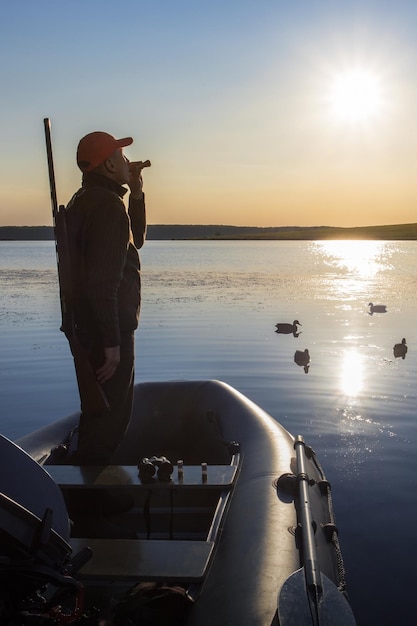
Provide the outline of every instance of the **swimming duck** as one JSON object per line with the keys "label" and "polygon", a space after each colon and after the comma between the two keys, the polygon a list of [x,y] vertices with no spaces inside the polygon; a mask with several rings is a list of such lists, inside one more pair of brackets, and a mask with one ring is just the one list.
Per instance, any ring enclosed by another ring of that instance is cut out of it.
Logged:
{"label": "swimming duck", "polygon": [[374,313],[383,313],[387,312],[387,308],[386,305],[374,305],[371,301],[368,305],[370,308],[369,314],[371,315]]}
{"label": "swimming duck", "polygon": [[298,320],[294,320],[292,324],[290,323],[277,323],[276,326],[276,330],[275,332],[282,334],[294,334],[294,336],[298,336],[299,335],[297,326],[301,326],[301,324]]}
{"label": "swimming duck", "polygon": [[394,344],[393,351],[395,358],[399,358],[400,357],[404,359],[408,350],[408,348],[406,344],[406,340],[404,337],[401,342],[401,343]]}
{"label": "swimming duck", "polygon": [[306,349],[303,351],[297,350],[294,355],[294,361],[297,365],[305,367],[304,368],[305,373],[308,373],[309,368],[310,364],[310,357],[308,349]]}

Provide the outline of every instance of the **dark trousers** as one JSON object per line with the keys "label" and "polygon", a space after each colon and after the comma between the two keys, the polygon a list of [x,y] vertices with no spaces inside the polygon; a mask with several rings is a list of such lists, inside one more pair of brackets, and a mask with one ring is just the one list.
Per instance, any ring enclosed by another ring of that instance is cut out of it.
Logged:
{"label": "dark trousers", "polygon": [[[83,409],[83,399],[81,396],[81,412],[78,436],[78,455],[90,464],[107,464],[123,438],[131,417],[133,397],[134,375],[134,331],[121,333],[120,362],[113,377],[104,384],[103,388],[110,406],[110,411],[90,412]],[[103,359],[102,350],[90,345],[92,363],[100,363]]]}

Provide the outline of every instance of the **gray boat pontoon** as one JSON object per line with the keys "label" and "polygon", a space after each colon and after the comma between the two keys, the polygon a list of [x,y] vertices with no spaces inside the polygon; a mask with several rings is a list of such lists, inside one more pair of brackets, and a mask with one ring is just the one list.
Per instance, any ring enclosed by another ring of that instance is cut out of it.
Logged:
{"label": "gray boat pontoon", "polygon": [[133,626],[151,624],[199,626],[350,625],[356,624],[346,594],[345,576],[328,483],[314,453],[299,436],[294,438],[273,418],[233,388],[219,381],[141,383],[135,387],[134,414],[127,433],[110,466],[72,465],[71,453],[75,450],[78,412],[14,442],[0,436],[2,471],[0,475],[0,624],[7,626],[62,624]]}

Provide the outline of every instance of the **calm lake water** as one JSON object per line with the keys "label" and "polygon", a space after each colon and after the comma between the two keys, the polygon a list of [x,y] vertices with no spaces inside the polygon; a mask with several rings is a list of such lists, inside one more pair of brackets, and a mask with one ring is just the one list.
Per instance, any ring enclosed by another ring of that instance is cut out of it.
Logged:
{"label": "calm lake water", "polygon": [[[331,483],[341,545],[347,570],[348,589],[359,626],[412,626],[417,623],[416,565],[417,535],[416,375],[417,371],[417,242],[203,242],[149,241],[142,250],[143,302],[140,327],[136,335],[137,357],[137,381],[214,378],[224,380],[254,400],[294,434],[301,434],[316,451]],[[70,354],[64,337],[59,331],[60,316],[53,242],[0,242],[0,431],[12,440],[78,409],[78,396]],[[302,323],[300,336],[275,334],[275,323],[297,320]],[[307,373],[294,362],[294,351],[309,349],[311,364]],[[409,349],[404,359],[394,357],[393,346],[405,337]],[[368,302],[387,305],[387,313],[369,314]]]}

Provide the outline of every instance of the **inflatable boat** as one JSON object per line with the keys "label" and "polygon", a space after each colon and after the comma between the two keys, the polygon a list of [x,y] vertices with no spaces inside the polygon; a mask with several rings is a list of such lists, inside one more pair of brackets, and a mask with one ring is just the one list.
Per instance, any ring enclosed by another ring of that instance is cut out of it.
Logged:
{"label": "inflatable boat", "polygon": [[347,597],[345,575],[329,485],[314,452],[299,435],[294,437],[273,418],[239,392],[221,381],[148,382],[136,385],[133,416],[124,440],[108,466],[75,465],[72,454],[76,448],[78,412],[13,442],[0,436],[0,575],[1,579],[0,622],[4,626],[68,624],[111,626],[159,625],[222,626],[355,625],[355,619]]}

